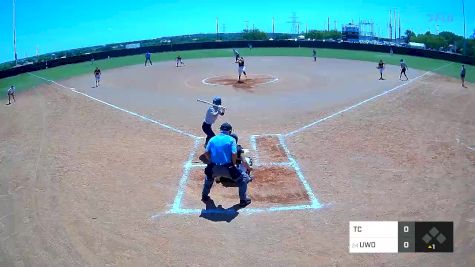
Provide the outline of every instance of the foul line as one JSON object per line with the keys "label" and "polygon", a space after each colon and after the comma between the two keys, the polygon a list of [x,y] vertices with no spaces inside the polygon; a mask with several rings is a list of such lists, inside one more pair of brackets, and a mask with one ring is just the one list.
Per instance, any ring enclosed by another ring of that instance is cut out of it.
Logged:
{"label": "foul line", "polygon": [[329,119],[334,117],[351,110],[364,104],[385,95],[404,87],[405,86],[425,76],[430,73],[446,67],[454,63],[452,62],[437,68],[431,71],[428,71],[423,74],[416,77],[407,82],[406,82],[391,89],[369,98],[351,106],[325,117],[311,123],[296,130],[289,132],[283,136],[288,137],[294,135],[303,131],[311,127],[321,123]]}
{"label": "foul line", "polygon": [[131,115],[152,123],[156,124],[162,127],[183,135],[196,139],[199,138],[199,137],[189,133],[183,131],[158,121],[139,114],[135,112],[127,110],[102,100],[98,99],[87,94],[76,90],[75,88],[68,87],[59,83],[55,82],[57,81],[47,79],[43,77],[31,73],[27,73],[30,75],[43,80],[51,83],[63,88],[68,89],[75,93],[82,95],[90,99],[108,106],[114,108],[114,109],[122,111]]}
{"label": "foul line", "polygon": [[288,148],[286,144],[285,145],[285,140],[284,136],[280,135],[278,135],[280,143],[284,150],[289,161],[291,165],[294,169],[300,180],[304,186],[305,189],[311,201],[311,207],[315,208],[319,208],[323,205],[321,205],[313,192],[313,191],[303,174],[296,160],[292,157]]}
{"label": "foul line", "polygon": [[[263,83],[259,83],[258,85],[262,85],[277,82],[279,80],[278,78],[272,75],[266,74],[251,74],[254,75],[266,75],[272,77],[273,79],[269,81]],[[212,77],[204,78],[201,82],[206,85],[217,86],[221,84],[208,83],[207,80],[215,78],[223,77],[221,76],[214,76]]]}
{"label": "foul line", "polygon": [[[30,73],[29,75],[66,89],[86,97],[90,99],[144,120],[153,123],[177,133],[185,135],[194,139],[194,146],[183,166],[183,173],[179,183],[178,191],[171,208],[166,214],[197,214],[236,213],[237,211],[233,209],[215,209],[211,210],[195,209],[184,209],[180,207],[185,192],[186,184],[188,180],[191,168],[204,166],[201,164],[193,164],[192,162],[199,147],[200,141],[202,138],[175,128],[139,114],[122,108],[79,91],[74,88],[66,86],[55,81]],[[292,167],[296,172],[300,180],[303,184],[311,201],[310,205],[277,206],[266,208],[246,208],[241,212],[247,214],[266,212],[289,211],[297,210],[320,209],[322,206],[318,201],[308,183],[302,173],[295,159],[291,157],[287,147],[281,134],[271,134],[278,137],[281,143],[286,152],[289,162],[265,163],[261,166],[284,166]],[[258,154],[256,142],[256,137],[263,135],[252,135],[250,139],[251,145],[256,152],[256,160],[258,159]],[[161,214],[155,214],[150,219],[157,219]],[[272,82],[279,80],[276,78]],[[261,165],[256,161],[256,165]]]}
{"label": "foul line", "polygon": [[470,150],[475,151],[475,147],[472,147],[467,145],[458,138],[456,138],[457,143],[458,143],[466,148]]}
{"label": "foul line", "polygon": [[[250,135],[250,144],[256,153],[255,158],[255,162],[257,166],[288,166],[293,168],[304,187],[311,202],[311,205],[277,206],[266,208],[247,208],[242,211],[248,214],[262,212],[289,211],[296,210],[321,209],[323,206],[316,197],[311,187],[302,172],[298,163],[292,156],[285,142],[285,138],[293,135],[338,115],[351,110],[359,106],[399,89],[416,80],[430,73],[429,71],[407,82],[344,109],[286,134]],[[196,167],[203,167],[203,164],[194,164],[192,163],[199,146],[201,138],[144,116],[128,110],[119,107],[76,90],[77,89],[65,86],[56,82],[34,74],[27,73],[35,77],[69,90],[93,100],[142,119],[156,124],[162,127],[194,139],[194,146],[183,166],[183,174],[180,180],[178,191],[171,208],[166,214],[197,214],[236,213],[239,211],[232,209],[214,209],[210,210],[196,209],[184,209],[180,208],[189,176],[191,168]],[[262,164],[259,162],[256,138],[260,136],[271,136],[278,136],[279,141],[287,156],[288,162],[274,162]],[[453,64],[453,62],[432,70],[435,71]],[[274,80],[262,84],[275,82],[279,79],[273,76]],[[150,218],[154,219],[158,218],[160,214],[156,214]],[[216,85],[206,83],[207,78],[201,81],[205,84]]]}
{"label": "foul line", "polygon": [[180,180],[179,185],[178,191],[174,201],[171,209],[168,213],[178,213],[176,212],[180,210],[181,201],[183,197],[185,189],[186,184],[189,176],[190,170],[192,166],[192,161],[198,149],[200,143],[200,139],[195,139],[194,146],[188,157],[188,159],[185,163],[183,167],[183,174]]}

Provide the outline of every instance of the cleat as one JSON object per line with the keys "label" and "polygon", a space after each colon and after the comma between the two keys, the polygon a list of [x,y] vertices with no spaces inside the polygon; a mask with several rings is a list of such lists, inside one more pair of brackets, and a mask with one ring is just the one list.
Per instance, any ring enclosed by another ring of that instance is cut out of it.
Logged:
{"label": "cleat", "polygon": [[244,207],[250,204],[251,203],[251,199],[249,198],[244,199],[246,200],[241,200],[239,204],[240,207]]}

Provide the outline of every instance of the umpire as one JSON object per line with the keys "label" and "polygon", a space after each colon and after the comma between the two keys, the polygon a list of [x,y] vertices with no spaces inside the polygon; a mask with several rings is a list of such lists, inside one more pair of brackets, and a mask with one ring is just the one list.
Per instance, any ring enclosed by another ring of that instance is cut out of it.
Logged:
{"label": "umpire", "polygon": [[248,180],[241,173],[236,166],[237,154],[237,145],[235,139],[230,135],[232,131],[232,126],[228,123],[223,123],[220,127],[220,134],[217,135],[210,139],[206,147],[205,154],[209,161],[210,162],[205,169],[205,173],[206,177],[204,183],[202,194],[202,201],[206,202],[210,200],[209,194],[215,177],[228,177],[235,181],[239,188],[240,207],[245,207],[251,203],[251,199],[246,196]]}

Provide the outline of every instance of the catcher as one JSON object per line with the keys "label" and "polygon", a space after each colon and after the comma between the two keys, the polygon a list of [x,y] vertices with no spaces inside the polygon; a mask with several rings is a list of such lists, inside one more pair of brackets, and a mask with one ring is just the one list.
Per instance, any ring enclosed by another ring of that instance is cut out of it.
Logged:
{"label": "catcher", "polygon": [[[252,159],[249,157],[247,157],[243,154],[247,154],[245,149],[239,144],[238,143],[239,138],[238,138],[237,134],[233,133],[230,136],[234,138],[236,142],[237,146],[237,157],[236,164],[237,162],[237,167],[241,172],[245,173],[250,176],[251,171],[253,170],[251,166],[253,165]],[[251,181],[253,177],[250,177],[249,181]]]}
{"label": "catcher", "polygon": [[[251,182],[252,180],[251,172],[253,169],[252,167],[253,163],[252,158],[246,156],[248,151],[238,144],[239,137],[235,133],[231,133],[230,136],[234,138],[236,142],[237,146],[236,168],[240,171],[241,175],[244,175],[247,182]],[[215,177],[215,181],[218,183],[222,183],[224,187],[235,187],[238,185],[231,178],[225,177]],[[204,152],[199,158],[204,164],[209,164],[209,161]]]}

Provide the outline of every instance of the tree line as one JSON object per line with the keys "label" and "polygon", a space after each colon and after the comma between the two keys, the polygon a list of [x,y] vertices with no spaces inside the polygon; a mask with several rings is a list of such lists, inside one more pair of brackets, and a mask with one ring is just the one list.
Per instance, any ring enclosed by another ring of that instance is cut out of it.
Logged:
{"label": "tree line", "polygon": [[[470,56],[475,56],[475,31],[471,38],[465,40],[463,36],[457,35],[451,32],[445,31],[438,34],[433,34],[429,32],[422,34],[416,34],[408,29],[405,33],[405,42],[414,42],[426,44],[426,48],[430,49],[446,51],[463,54]],[[278,40],[295,38],[295,35],[285,34],[280,33],[271,35],[257,29],[251,29],[249,30],[245,29],[242,33],[242,38],[245,40],[267,40],[271,38]],[[306,39],[325,40],[337,40],[341,39],[342,35],[340,31],[333,30],[331,31],[312,30],[305,33],[301,33]],[[464,41],[466,41],[466,51],[464,51]]]}
{"label": "tree line", "polygon": [[[465,54],[468,56],[475,56],[475,31],[471,38],[465,40],[463,36],[460,36],[448,31],[441,32],[438,34],[433,34],[429,32],[422,34],[416,34],[408,29],[406,32],[406,41],[411,42],[424,43],[427,48],[438,50],[450,51],[458,53]],[[466,51],[464,51],[464,41],[466,41]]]}

